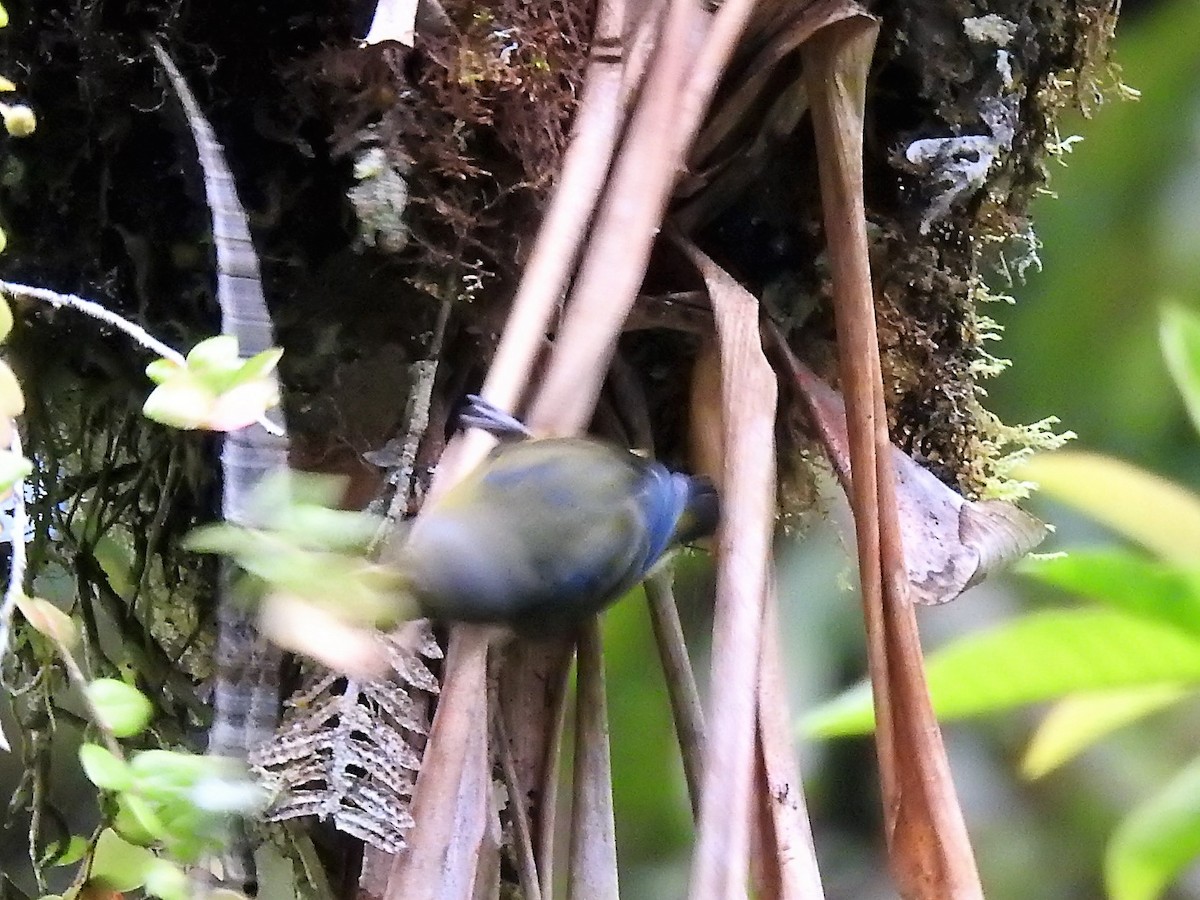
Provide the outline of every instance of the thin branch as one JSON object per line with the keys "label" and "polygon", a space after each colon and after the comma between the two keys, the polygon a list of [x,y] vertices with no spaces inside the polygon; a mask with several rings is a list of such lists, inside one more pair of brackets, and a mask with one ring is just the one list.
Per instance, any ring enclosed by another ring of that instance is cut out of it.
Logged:
{"label": "thin branch", "polygon": [[615,900],[619,896],[609,740],[602,641],[598,617],[593,617],[582,628],[577,647],[577,689],[573,794],[568,885],[568,900]]}
{"label": "thin branch", "polygon": [[775,896],[784,900],[821,900],[824,896],[794,743],[795,726],[789,713],[783,665],[780,654],[778,600],[777,592],[772,580],[765,601],[758,693],[758,743],[763,781],[757,792],[766,807],[769,842],[764,849],[764,858],[774,860]]}
{"label": "thin branch", "polygon": [[63,294],[48,289],[0,280],[0,292],[46,303],[55,308],[67,307],[110,325],[131,338],[144,348],[182,367],[186,366],[186,359],[182,354],[155,338],[143,328],[96,302],[71,294]]}
{"label": "thin branch", "polygon": [[517,773],[510,740],[499,703],[492,700],[489,691],[494,738],[508,794],[508,803],[513,829],[514,848],[522,894],[525,900],[542,900],[542,894],[533,844],[533,835],[527,808],[523,798],[523,791]]}
{"label": "thin branch", "polygon": [[709,14],[691,0],[672,0],[654,58],[617,159],[572,291],[544,381],[527,417],[531,427],[569,434],[581,431],[593,409],[620,330],[644,277],[650,251],[679,170],[688,122],[678,117],[697,34],[703,34]]}
{"label": "thin branch", "polygon": [[[105,323],[131,338],[140,346],[182,368],[186,368],[187,363],[185,356],[159,340],[143,328],[96,302],[71,294],[64,294],[48,289],[0,280],[0,292],[45,303],[55,308],[68,308]],[[283,429],[264,415],[256,421],[269,433],[276,436],[284,434]]]}
{"label": "thin branch", "polygon": [[651,575],[644,585],[650,611],[652,626],[666,683],[694,819],[699,817],[705,735],[704,715],[698,688],[687,650],[673,590],[673,569],[668,567]]}

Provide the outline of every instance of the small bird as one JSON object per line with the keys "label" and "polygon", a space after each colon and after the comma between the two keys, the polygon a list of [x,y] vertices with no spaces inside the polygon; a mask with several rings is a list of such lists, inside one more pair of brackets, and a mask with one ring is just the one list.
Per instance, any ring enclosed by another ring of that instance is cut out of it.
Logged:
{"label": "small bird", "polygon": [[581,623],[641,581],[669,549],[714,533],[718,516],[717,492],[707,479],[672,472],[658,462],[589,438],[534,438],[520,422],[471,395],[463,424],[486,429],[504,440],[478,468],[422,512],[390,562],[424,615],[437,620],[503,624],[520,633],[563,631]]}

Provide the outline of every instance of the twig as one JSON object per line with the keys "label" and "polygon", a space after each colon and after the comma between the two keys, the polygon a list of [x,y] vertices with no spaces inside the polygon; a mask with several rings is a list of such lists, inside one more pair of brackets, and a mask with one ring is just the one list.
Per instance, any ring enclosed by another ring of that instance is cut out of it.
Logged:
{"label": "twig", "polygon": [[626,12],[626,0],[601,0],[583,95],[557,188],[537,236],[481,395],[499,408],[514,408],[524,390],[556,304],[560,301],[602,189],[625,117],[623,108],[628,92],[622,90],[621,34]]}
{"label": "twig", "polygon": [[819,900],[824,896],[794,745],[794,725],[788,710],[785,680],[779,645],[778,595],[773,580],[765,597],[758,693],[758,743],[763,781],[757,793],[766,807],[767,819],[763,824],[771,829],[763,857],[775,861],[771,873],[776,880],[774,896],[786,900]]}
{"label": "twig", "polygon": [[582,627],[577,647],[577,691],[572,815],[568,875],[568,900],[618,900],[616,847],[603,652],[598,618],[594,617]]}
{"label": "twig", "polygon": [[678,117],[697,33],[703,34],[709,15],[691,0],[672,0],[652,63],[613,171],[576,279],[543,384],[529,412],[529,424],[536,429],[554,423],[553,433],[576,433],[584,427],[597,398],[617,338],[643,279],[650,251],[679,170],[688,122]]}
{"label": "twig", "polygon": [[694,673],[688,656],[673,590],[673,570],[669,568],[654,573],[644,584],[655,638],[663,668],[694,819],[699,817],[705,735],[704,714]]}
{"label": "twig", "polygon": [[520,782],[517,773],[510,740],[499,703],[493,700],[489,691],[490,712],[493,724],[494,738],[508,794],[508,803],[513,829],[514,848],[522,894],[525,900],[542,900],[542,894],[533,844],[532,829]]}
{"label": "twig", "polygon": [[[71,294],[64,294],[48,289],[0,280],[0,292],[46,303],[55,308],[69,308],[110,325],[131,338],[142,347],[182,368],[186,368],[187,363],[185,356],[159,340],[143,328],[96,302]],[[256,422],[270,434],[278,436],[284,433],[281,427],[265,416],[261,416]]]}
{"label": "twig", "polygon": [[182,354],[155,338],[143,328],[96,302],[71,294],[63,294],[48,289],[0,280],[0,292],[46,303],[56,308],[68,307],[110,325],[128,336],[141,346],[181,367],[186,366],[186,359]]}

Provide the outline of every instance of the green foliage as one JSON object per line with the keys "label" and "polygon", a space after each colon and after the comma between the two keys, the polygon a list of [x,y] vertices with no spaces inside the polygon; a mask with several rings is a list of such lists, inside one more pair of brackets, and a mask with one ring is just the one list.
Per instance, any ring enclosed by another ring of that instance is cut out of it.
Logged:
{"label": "green foliage", "polygon": [[100,719],[99,723],[117,737],[132,737],[142,732],[149,723],[153,709],[148,699],[133,687],[115,679],[96,679],[87,686],[87,693],[94,712]]}
{"label": "green foliage", "polygon": [[1160,342],[1171,374],[1183,397],[1187,410],[1196,429],[1200,433],[1200,316],[1180,306],[1171,305],[1164,310],[1160,327]]}
{"label": "green foliage", "polygon": [[[1200,692],[1200,495],[1122,462],[1093,454],[1065,453],[1032,460],[1020,474],[1039,483],[1043,492],[1082,511],[1151,554],[1136,554],[1122,548],[1076,553],[1068,557],[1027,561],[1020,569],[1027,576],[1088,598],[1093,606],[1032,612],[984,633],[965,636],[935,651],[928,658],[928,678],[936,712],[944,719],[995,712],[1035,702],[1057,700],[1038,727],[1024,762],[1025,773],[1037,777],[1064,763],[1109,733]],[[1121,824],[1109,845],[1105,873],[1109,895],[1116,900],[1154,900],[1200,851],[1200,757],[1162,789],[1142,802]],[[1200,318],[1173,307],[1162,314],[1162,342],[1170,371],[1200,431]],[[827,736],[868,732],[874,725],[868,686],[860,685],[810,714],[805,724],[810,733]]]}
{"label": "green foliage", "polygon": [[237,341],[233,336],[221,335],[200,342],[190,351],[182,365],[176,360],[160,358],[147,365],[146,373],[158,386],[147,399],[143,411],[148,418],[169,426],[184,429],[204,428],[223,432],[236,430],[254,423],[272,406],[279,402],[279,388],[274,372],[282,355],[282,350],[272,348],[244,361],[240,359]]}
{"label": "green foliage", "polygon": [[7,450],[0,450],[0,499],[7,497],[20,482],[31,474],[33,470],[32,462],[20,454]]}
{"label": "green foliage", "polygon": [[251,503],[252,517],[260,526],[249,528],[225,523],[195,530],[186,545],[197,552],[222,554],[234,560],[241,569],[259,578],[269,589],[331,611],[346,621],[370,626],[395,620],[397,613],[395,597],[401,588],[394,571],[366,560],[365,548],[378,529],[378,518],[367,513],[340,510],[332,507],[341,493],[340,479],[294,473],[281,473],[266,479],[256,490]]}
{"label": "green foliage", "polygon": [[1105,880],[1110,896],[1124,900],[1153,900],[1162,894],[1174,876],[1185,868],[1200,852],[1200,758],[1188,765],[1159,792],[1146,800],[1119,825],[1108,847],[1105,863]]}
{"label": "green foliage", "polygon": [[[170,900],[187,898],[187,880],[180,865],[194,864],[223,847],[230,815],[251,813],[262,805],[262,794],[233,760],[155,748],[136,753],[127,761],[120,756],[115,744],[111,749],[92,743],[83,744],[78,754],[87,778],[101,790],[112,795],[115,812],[90,853],[90,879],[120,892],[142,886],[148,894]],[[150,705],[144,696],[124,683],[105,679],[90,683],[86,690],[103,727],[129,735],[139,732],[149,720]]]}

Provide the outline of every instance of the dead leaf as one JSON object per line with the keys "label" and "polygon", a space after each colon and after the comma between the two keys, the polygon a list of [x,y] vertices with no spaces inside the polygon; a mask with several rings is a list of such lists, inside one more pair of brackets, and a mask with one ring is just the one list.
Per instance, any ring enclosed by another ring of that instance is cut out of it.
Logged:
{"label": "dead leaf", "polygon": [[369,29],[364,41],[365,45],[370,46],[387,42],[394,42],[412,48],[415,39],[417,11],[419,0],[379,0]]}
{"label": "dead leaf", "polygon": [[[992,574],[1021,558],[1041,542],[1047,533],[1046,525],[1013,504],[999,500],[968,501],[894,445],[890,454],[895,472],[898,510],[912,600],[928,606],[948,602]],[[844,403],[839,395],[812,372],[778,339],[776,343],[812,415],[827,453],[847,494],[852,494],[851,469]]]}

